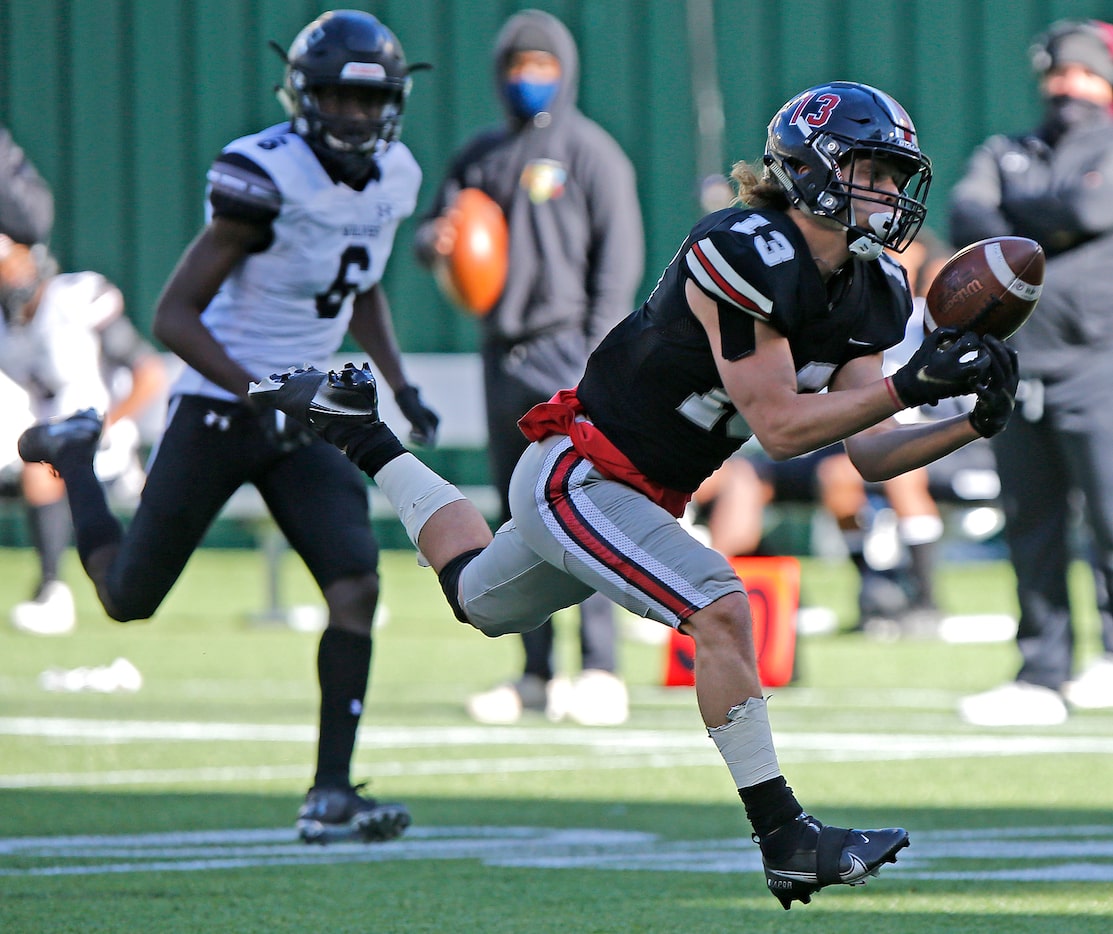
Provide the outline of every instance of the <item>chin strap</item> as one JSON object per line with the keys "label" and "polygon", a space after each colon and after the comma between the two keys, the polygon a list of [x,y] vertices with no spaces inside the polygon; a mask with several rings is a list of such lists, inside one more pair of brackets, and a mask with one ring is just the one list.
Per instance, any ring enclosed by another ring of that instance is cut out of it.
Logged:
{"label": "chin strap", "polygon": [[868,217],[868,224],[872,231],[866,232],[861,227],[853,226],[848,227],[847,236],[848,248],[852,255],[869,260],[878,258],[883,251],[886,239],[895,220],[895,212],[875,212]]}
{"label": "chin strap", "polygon": [[378,180],[381,176],[376,159],[365,154],[343,152],[335,150],[320,142],[306,140],[318,159],[334,181],[342,181],[354,187],[362,187],[372,180]]}

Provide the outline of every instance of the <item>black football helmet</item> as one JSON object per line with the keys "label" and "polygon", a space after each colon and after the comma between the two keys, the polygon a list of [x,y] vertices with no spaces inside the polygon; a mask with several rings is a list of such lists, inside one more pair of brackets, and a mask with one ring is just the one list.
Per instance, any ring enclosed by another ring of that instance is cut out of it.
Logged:
{"label": "black football helmet", "polygon": [[[283,56],[287,66],[283,85],[277,89],[279,98],[291,118],[291,127],[327,162],[338,167],[346,177],[363,177],[370,171],[373,160],[400,136],[404,108],[412,83],[410,72],[427,65],[408,66],[398,38],[373,15],[352,9],[327,12],[303,28]],[[372,120],[322,114],[317,94],[325,86],[348,86],[381,90],[383,102],[380,114]]]}
{"label": "black football helmet", "polygon": [[[770,121],[764,163],[768,172],[784,190],[792,204],[814,215],[830,218],[846,227],[851,253],[869,259],[876,258],[886,246],[900,253],[914,239],[926,216],[926,199],[931,179],[931,161],[919,149],[915,127],[905,109],[888,94],[864,84],[838,81],[805,90],[786,103]],[[868,160],[874,165],[895,169],[899,192],[896,197],[875,189],[872,172],[869,183],[852,183],[856,160]],[[865,218],[856,217],[852,200],[876,203],[879,209]]]}

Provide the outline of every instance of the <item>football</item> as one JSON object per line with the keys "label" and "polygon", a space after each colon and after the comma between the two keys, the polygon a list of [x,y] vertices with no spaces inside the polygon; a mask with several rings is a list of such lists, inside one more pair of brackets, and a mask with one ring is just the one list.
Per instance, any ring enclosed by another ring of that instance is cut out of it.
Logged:
{"label": "football", "polygon": [[1023,237],[996,237],[974,243],[959,251],[944,265],[930,286],[926,300],[924,327],[926,334],[937,327],[951,327],[981,335],[990,334],[1002,340],[1016,332],[1031,315],[1041,294],[1045,267],[1045,254],[1037,242]]}
{"label": "football", "polygon": [[456,229],[455,244],[451,254],[438,261],[434,270],[438,284],[449,299],[462,308],[478,316],[486,315],[502,293],[508,267],[508,230],[502,210],[487,194],[476,188],[465,188],[459,192],[452,206],[451,216],[455,219]]}

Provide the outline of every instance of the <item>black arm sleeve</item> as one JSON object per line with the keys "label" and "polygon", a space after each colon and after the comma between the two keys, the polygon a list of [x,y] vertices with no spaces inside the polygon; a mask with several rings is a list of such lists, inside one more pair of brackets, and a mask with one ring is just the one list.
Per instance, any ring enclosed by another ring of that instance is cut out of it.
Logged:
{"label": "black arm sleeve", "polygon": [[139,332],[125,315],[119,315],[106,324],[99,332],[103,358],[114,367],[133,368],[140,359],[156,353],[155,349]]}
{"label": "black arm sleeve", "polygon": [[208,173],[209,197],[214,216],[243,221],[265,229],[271,232],[253,252],[261,252],[268,248],[273,240],[273,233],[270,229],[281,208],[283,196],[267,172],[247,157],[237,153],[223,153],[214,162]]}

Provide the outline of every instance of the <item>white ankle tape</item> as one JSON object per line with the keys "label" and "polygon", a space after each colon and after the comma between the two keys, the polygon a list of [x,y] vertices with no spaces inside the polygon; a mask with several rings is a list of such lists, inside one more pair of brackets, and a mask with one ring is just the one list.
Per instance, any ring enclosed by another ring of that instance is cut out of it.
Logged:
{"label": "white ankle tape", "polygon": [[746,788],[777,777],[781,774],[774,747],[765,700],[751,697],[742,705],[736,706],[728,712],[727,724],[709,729],[708,733],[717,746],[738,788]]}
{"label": "white ankle tape", "polygon": [[408,452],[393,459],[374,476],[375,481],[394,509],[402,523],[412,543],[417,547],[419,534],[426,523],[433,514],[450,503],[465,499],[458,489],[434,472],[412,454]]}

